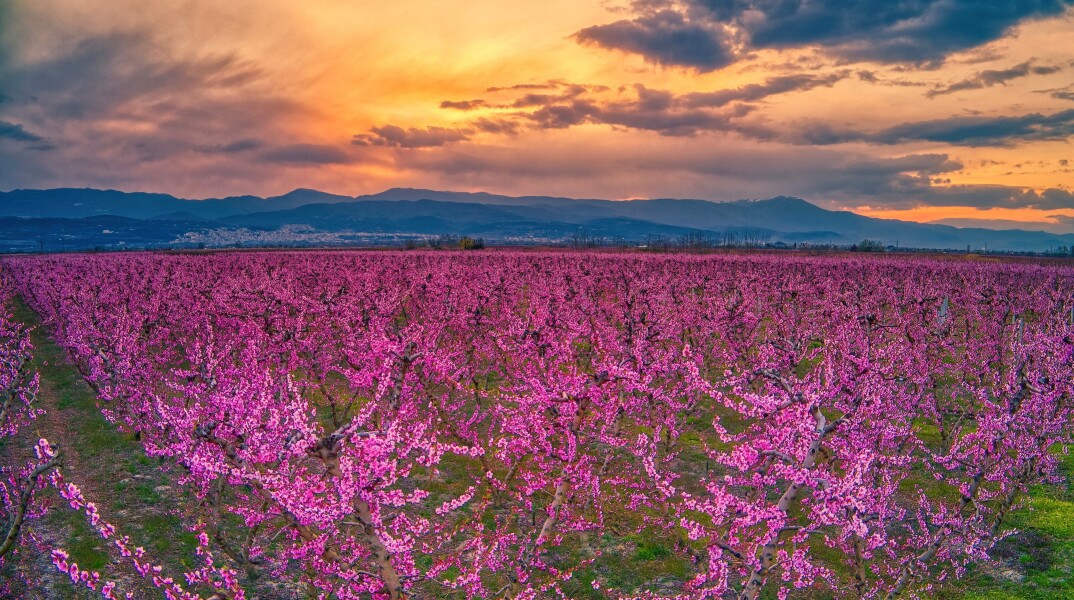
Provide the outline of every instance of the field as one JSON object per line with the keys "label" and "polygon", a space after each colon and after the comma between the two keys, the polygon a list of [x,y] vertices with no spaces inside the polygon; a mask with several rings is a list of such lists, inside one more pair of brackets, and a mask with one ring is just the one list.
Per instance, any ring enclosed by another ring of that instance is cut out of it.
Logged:
{"label": "field", "polygon": [[1066,598],[1074,594],[1074,458],[1069,457],[1074,370],[1074,271],[1068,263],[982,262],[906,256],[666,255],[516,252],[250,252],[246,253],[73,255],[7,258],[2,263],[5,413],[0,417],[1,525],[26,512],[17,541],[0,559],[1,592],[11,597],[328,598]]}

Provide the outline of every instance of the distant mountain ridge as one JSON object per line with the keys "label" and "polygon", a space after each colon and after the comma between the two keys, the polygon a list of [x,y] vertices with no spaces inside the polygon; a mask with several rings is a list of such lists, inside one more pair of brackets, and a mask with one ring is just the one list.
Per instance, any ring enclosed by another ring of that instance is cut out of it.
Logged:
{"label": "distant mountain ridge", "polygon": [[[1074,235],[1009,229],[966,228],[871,218],[846,211],[830,211],[793,196],[723,202],[692,199],[606,200],[535,196],[514,197],[483,193],[396,188],[376,194],[353,197],[300,188],[275,197],[242,196],[191,201],[165,194],[89,189],[62,188],[49,190],[17,190],[0,193],[0,249],[15,250],[58,244],[64,249],[141,245],[152,247],[181,245],[213,233],[213,245],[226,245],[229,234],[241,243],[239,232],[256,231],[252,244],[268,238],[286,244],[288,235],[318,233],[316,240],[347,239],[349,234],[368,234],[367,239],[397,240],[399,236],[478,235],[493,243],[551,243],[567,241],[579,233],[636,244],[655,236],[673,237],[689,234],[717,234],[748,230],[771,242],[850,245],[866,238],[901,247],[1043,251],[1060,246],[1074,246]],[[130,237],[101,225],[101,218],[122,219],[121,231],[131,232]]]}
{"label": "distant mountain ridge", "polygon": [[10,192],[0,192],[0,216],[15,216],[29,218],[78,218],[101,215],[109,215],[143,219],[178,213],[184,213],[205,219],[214,219],[231,215],[272,210],[283,210],[317,202],[354,201],[351,197],[334,195],[314,190],[298,189],[281,196],[266,198],[254,196],[240,196],[217,199],[195,200],[182,199],[166,194],[80,188],[58,188],[47,190],[14,190]]}

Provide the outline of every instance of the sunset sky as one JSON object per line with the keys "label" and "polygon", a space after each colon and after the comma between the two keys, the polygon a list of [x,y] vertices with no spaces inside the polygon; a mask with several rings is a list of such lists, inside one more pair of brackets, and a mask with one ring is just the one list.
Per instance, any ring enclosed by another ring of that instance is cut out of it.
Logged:
{"label": "sunset sky", "polygon": [[353,196],[398,187],[603,198],[676,197],[728,200],[793,194],[822,206],[884,217],[1006,227],[1016,220],[1057,232],[1074,232],[1074,0],[660,0],[430,1],[408,0],[232,0],[227,2],[114,0],[0,0],[0,190],[74,186],[165,192],[190,198],[280,194],[300,186]]}

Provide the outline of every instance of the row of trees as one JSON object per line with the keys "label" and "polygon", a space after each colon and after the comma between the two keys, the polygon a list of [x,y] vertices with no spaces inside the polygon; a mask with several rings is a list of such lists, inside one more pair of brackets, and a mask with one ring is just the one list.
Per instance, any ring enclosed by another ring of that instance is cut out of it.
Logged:
{"label": "row of trees", "polygon": [[[47,553],[58,571],[68,577],[74,585],[89,588],[112,600],[121,597],[115,582],[69,561],[69,554],[61,547],[49,547],[37,537],[30,545],[25,543],[27,528],[51,509],[49,490],[71,509],[83,514],[92,530],[111,546],[118,562],[127,564],[151,586],[171,600],[192,600],[204,597],[188,591],[175,579],[163,575],[163,568],[146,557],[144,549],[136,546],[112,524],[102,518],[95,503],[85,497],[78,485],[64,478],[61,451],[44,438],[34,441],[27,438],[31,424],[45,414],[38,401],[40,378],[34,365],[34,350],[28,327],[15,318],[11,310],[13,287],[8,274],[0,270],[0,443],[0,568],[5,567],[14,553],[22,551]],[[235,579],[235,571],[217,563],[205,534],[201,531],[196,557],[188,557],[196,567],[182,574],[182,579],[189,584],[222,590],[215,598],[231,598],[240,600],[246,595]],[[0,595],[14,598],[13,580],[0,580]]]}
{"label": "row of trees", "polygon": [[24,524],[38,514],[36,497],[43,485],[43,479],[57,464],[58,456],[39,447],[36,457],[28,453],[19,453],[17,436],[42,412],[35,405],[39,387],[39,378],[32,365],[33,349],[28,329],[14,318],[7,305],[11,295],[10,282],[0,272],[0,448],[3,452],[0,468],[0,565],[8,554],[14,550]]}
{"label": "row of trees", "polygon": [[1065,257],[1069,256],[1074,257],[1074,246],[1070,246],[1060,245],[1049,251],[1045,253],[1046,255],[1060,257]]}
{"label": "row of trees", "polygon": [[[1056,445],[1069,443],[1074,349],[1070,271],[1046,267],[865,258],[679,257],[542,254],[336,253],[191,256],[144,255],[41,257],[7,261],[21,292],[45,317],[99,394],[106,417],[139,435],[148,453],[182,466],[182,482],[202,501],[183,508],[191,522],[203,523],[204,545],[231,569],[194,580],[183,593],[236,597],[263,575],[293,579],[337,598],[467,597],[532,598],[566,595],[572,579],[606,549],[606,536],[644,535],[661,539],[695,567],[677,594],[691,598],[758,597],[766,590],[816,589],[843,598],[892,598],[924,589],[983,560],[1027,486],[1056,477]],[[612,597],[635,594],[596,580],[592,586]]]}
{"label": "row of trees", "polygon": [[[679,235],[651,234],[646,237],[641,245],[645,248],[658,251],[669,251],[675,249],[684,249],[691,250],[721,248],[753,248],[765,246],[772,239],[772,232],[764,229],[745,227],[727,228],[721,232],[703,231],[691,232]],[[623,238],[607,238],[585,230],[579,229],[569,238],[568,245],[573,248],[622,247],[631,247],[637,243],[629,243]]]}
{"label": "row of trees", "polygon": [[880,242],[875,240],[865,239],[861,240],[862,241],[851,246],[850,250],[853,252],[885,252],[885,246]]}
{"label": "row of trees", "polygon": [[408,250],[424,249],[446,249],[477,250],[484,249],[485,245],[483,238],[476,238],[469,236],[457,236],[448,234],[439,235],[441,236],[419,239],[409,239],[404,244],[404,248]]}
{"label": "row of trees", "polygon": [[772,237],[772,231],[763,229],[746,227],[737,227],[724,230],[720,232],[698,231],[675,236],[661,235],[651,235],[646,238],[645,246],[649,248],[666,250],[675,249],[704,249],[724,247],[737,248],[751,248],[762,247],[769,243]]}

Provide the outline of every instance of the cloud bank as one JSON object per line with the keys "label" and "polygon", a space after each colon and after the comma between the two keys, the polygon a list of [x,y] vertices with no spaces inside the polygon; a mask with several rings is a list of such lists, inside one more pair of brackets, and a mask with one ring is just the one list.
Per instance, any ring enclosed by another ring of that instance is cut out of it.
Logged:
{"label": "cloud bank", "polygon": [[849,61],[926,64],[942,63],[951,53],[974,48],[1002,37],[1013,27],[1028,19],[1059,15],[1074,2],[1070,0],[913,0],[898,2],[877,2],[873,0],[638,0],[631,4],[636,17],[584,28],[574,35],[579,42],[640,55],[653,63],[709,71],[725,67],[745,57],[751,50],[817,47],[830,56]]}

